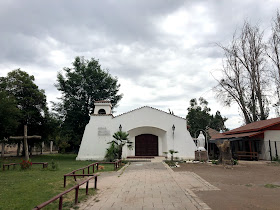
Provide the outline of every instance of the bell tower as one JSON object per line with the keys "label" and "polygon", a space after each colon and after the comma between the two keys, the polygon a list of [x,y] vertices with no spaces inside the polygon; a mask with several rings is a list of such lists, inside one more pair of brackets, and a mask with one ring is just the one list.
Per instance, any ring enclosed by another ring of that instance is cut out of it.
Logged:
{"label": "bell tower", "polygon": [[110,101],[100,100],[102,101],[95,101],[94,104],[95,105],[94,112],[93,114],[96,115],[111,115],[112,113],[112,105]]}

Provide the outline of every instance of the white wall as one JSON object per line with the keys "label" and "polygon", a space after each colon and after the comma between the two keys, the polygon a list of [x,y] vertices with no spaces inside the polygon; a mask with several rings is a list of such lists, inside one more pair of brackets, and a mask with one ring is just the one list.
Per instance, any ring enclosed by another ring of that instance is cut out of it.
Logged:
{"label": "white wall", "polygon": [[[135,136],[146,133],[157,135],[159,138],[159,155],[168,150],[173,149],[179,152],[175,155],[180,158],[193,159],[194,157],[195,145],[186,127],[186,120],[182,118],[178,117],[150,107],[142,107],[142,108],[114,117],[110,116],[91,116],[90,121],[86,127],[78,155],[76,160],[99,160],[104,158],[106,149],[110,145],[106,144],[113,139],[112,135],[119,130],[120,123],[122,126],[122,130],[128,132],[130,135],[130,140],[135,142]],[[136,151],[132,150],[133,151],[125,151],[123,156],[129,155],[134,156]],[[173,123],[175,126],[174,139],[172,129]]]}
{"label": "white wall", "polygon": [[270,160],[269,144],[269,140],[271,141],[271,145],[272,157],[276,157],[275,142],[276,141],[278,156],[280,155],[279,153],[280,151],[280,131],[276,130],[269,130],[264,132],[264,141],[261,141],[261,150],[260,159]]}

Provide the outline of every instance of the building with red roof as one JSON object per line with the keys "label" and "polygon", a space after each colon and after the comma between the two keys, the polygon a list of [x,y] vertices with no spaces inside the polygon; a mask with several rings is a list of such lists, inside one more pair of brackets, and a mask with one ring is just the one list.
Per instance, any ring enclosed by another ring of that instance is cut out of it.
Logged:
{"label": "building with red roof", "polygon": [[[280,117],[276,118],[265,120],[257,121],[223,133],[217,133],[211,136],[210,143],[214,143],[218,141],[222,141],[227,140],[231,141],[231,146],[233,157],[239,158],[250,159],[260,159],[269,160],[272,158],[278,158],[278,151],[280,151]],[[212,144],[213,152],[215,150]]]}

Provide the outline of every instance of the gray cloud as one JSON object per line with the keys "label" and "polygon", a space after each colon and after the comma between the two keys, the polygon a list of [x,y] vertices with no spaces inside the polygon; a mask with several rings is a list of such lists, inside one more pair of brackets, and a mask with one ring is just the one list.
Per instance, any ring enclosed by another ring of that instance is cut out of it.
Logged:
{"label": "gray cloud", "polygon": [[[235,1],[209,1],[199,0],[195,1],[169,0],[138,1],[134,0],[116,1],[107,0],[103,1],[54,1],[43,1],[31,0],[29,1],[0,1],[0,63],[0,76],[4,76],[9,70],[13,70],[15,66],[33,74],[39,87],[45,89],[49,100],[53,100],[60,95],[53,85],[56,80],[57,73],[64,67],[70,67],[75,56],[84,56],[88,59],[92,57],[99,59],[102,67],[121,80],[124,97],[116,112],[128,111],[141,105],[153,105],[164,110],[175,107],[175,112],[185,116],[188,103],[191,98],[203,96],[219,109],[223,110],[210,93],[215,81],[210,73],[219,68],[224,54],[214,43],[228,44],[236,28],[241,27],[245,19],[258,24],[269,33],[271,19],[276,13],[276,9],[280,7],[280,2],[275,0],[269,1],[255,1],[251,0]],[[236,117],[236,107],[226,112],[232,118]],[[231,125],[235,125],[232,120]]]}

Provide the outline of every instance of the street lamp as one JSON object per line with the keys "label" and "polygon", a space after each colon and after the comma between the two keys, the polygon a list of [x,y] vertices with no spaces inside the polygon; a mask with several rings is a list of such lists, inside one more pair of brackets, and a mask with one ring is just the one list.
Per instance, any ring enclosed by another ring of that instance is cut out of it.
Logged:
{"label": "street lamp", "polygon": [[174,123],[172,127],[173,134],[174,136],[175,127]]}

